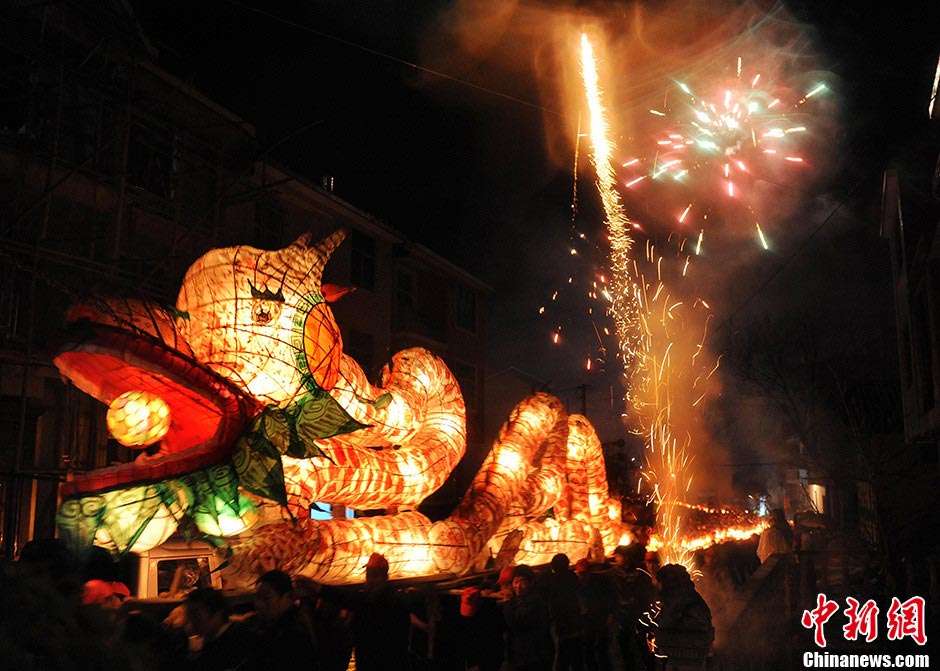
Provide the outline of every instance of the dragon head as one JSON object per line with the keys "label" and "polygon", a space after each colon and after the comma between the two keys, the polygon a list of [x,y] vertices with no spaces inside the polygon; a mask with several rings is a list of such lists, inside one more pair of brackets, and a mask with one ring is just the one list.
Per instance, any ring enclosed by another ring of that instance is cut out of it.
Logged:
{"label": "dragon head", "polygon": [[[245,493],[234,461],[249,459],[257,441],[243,439],[262,424],[263,408],[286,408],[299,399],[314,396],[325,403],[338,377],[343,342],[326,299],[342,294],[332,286],[321,287],[322,269],[345,234],[340,230],[315,244],[307,234],[282,250],[266,251],[245,246],[211,250],[195,262],[186,273],[175,308],[166,308],[145,300],[89,299],[70,308],[55,365],[74,385],[109,407],[108,423],[112,436],[129,447],[146,448],[131,462],[71,474],[61,489],[63,499],[58,518],[60,533],[80,553],[96,541],[120,552],[156,545],[177,527],[174,523],[188,517],[205,533],[216,537],[238,532],[245,524],[224,523],[231,519],[252,520],[253,498]],[[162,532],[152,533],[159,520]]]}
{"label": "dragon head", "polygon": [[342,343],[339,330],[321,291],[322,270],[332,252],[343,239],[343,232],[339,231],[312,246],[309,235],[303,236],[286,248],[274,251],[264,251],[244,246],[212,250],[196,261],[187,272],[177,300],[177,325],[197,360],[214,372],[265,403],[282,405],[295,399],[311,381],[304,380],[308,373],[321,389],[331,389],[338,375]]}

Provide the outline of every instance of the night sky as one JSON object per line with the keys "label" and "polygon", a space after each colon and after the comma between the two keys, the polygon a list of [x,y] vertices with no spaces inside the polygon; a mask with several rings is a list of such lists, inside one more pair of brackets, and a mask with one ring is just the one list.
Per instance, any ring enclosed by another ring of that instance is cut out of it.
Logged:
{"label": "night sky", "polygon": [[[568,276],[584,282],[604,266],[603,224],[585,144],[580,147],[576,201],[573,172],[579,84],[574,40],[583,27],[603,35],[611,47],[602,72],[618,146],[626,153],[635,141],[637,111],[656,105],[673,79],[724,72],[736,56],[796,91],[823,80],[829,91],[803,110],[809,132],[806,169],[799,174],[775,172],[759,175],[751,203],[772,243],[768,251],[756,244],[752,222],[738,224],[737,213],[717,204],[695,290],[714,308],[712,345],[717,353],[734,329],[750,320],[804,316],[821,326],[854,323],[864,334],[862,347],[889,352],[880,359],[896,363],[886,243],[878,238],[882,172],[892,158],[932,167],[937,151],[935,124],[927,123],[927,105],[940,46],[940,6],[926,2],[879,5],[853,2],[579,2],[254,2],[235,0],[132,2],[144,31],[160,52],[159,63],[253,124],[272,156],[312,178],[334,176],[336,194],[480,277],[495,289],[489,324],[490,374],[513,364],[546,381],[566,401],[585,382],[595,412],[621,393],[614,360],[586,372],[584,362],[600,344],[594,330],[610,324],[599,309],[589,316],[585,289],[567,286]],[[629,215],[642,219],[648,235],[662,244],[668,230],[657,221],[658,195],[624,199]],[[563,323],[565,341],[553,347],[549,334]],[[709,201],[698,192],[686,200]]]}

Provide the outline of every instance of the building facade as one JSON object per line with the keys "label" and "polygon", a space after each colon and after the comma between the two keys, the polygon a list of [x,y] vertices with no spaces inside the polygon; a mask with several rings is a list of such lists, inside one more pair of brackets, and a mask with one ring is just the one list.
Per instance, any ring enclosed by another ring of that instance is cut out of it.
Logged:
{"label": "building facade", "polygon": [[940,515],[935,504],[930,504],[940,484],[940,365],[940,228],[940,163],[934,171],[929,163],[921,162],[894,166],[885,172],[881,234],[889,243],[894,294],[900,387],[900,405],[903,423],[903,441],[899,444],[883,446],[883,467],[878,475],[883,487],[874,487],[874,495],[880,497],[889,517],[882,522],[895,529],[900,552],[916,547],[921,555],[927,554],[929,541],[940,528]]}

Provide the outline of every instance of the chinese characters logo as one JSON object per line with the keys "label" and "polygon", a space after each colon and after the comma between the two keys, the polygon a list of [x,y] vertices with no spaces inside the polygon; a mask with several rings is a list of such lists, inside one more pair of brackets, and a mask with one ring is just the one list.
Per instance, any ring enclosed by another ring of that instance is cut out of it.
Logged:
{"label": "chinese characters logo", "polygon": [[[886,614],[887,639],[894,641],[909,637],[919,645],[925,645],[927,640],[925,632],[925,599],[915,595],[902,603],[897,597],[893,597]],[[842,628],[844,639],[854,641],[863,636],[866,642],[872,642],[878,638],[878,616],[881,610],[872,598],[863,604],[851,597],[846,597],[847,607],[842,611],[847,621]],[[814,640],[817,646],[823,648],[827,647],[824,626],[840,609],[839,604],[821,593],[817,595],[816,607],[810,610],[804,610],[801,620],[802,627],[814,630]]]}

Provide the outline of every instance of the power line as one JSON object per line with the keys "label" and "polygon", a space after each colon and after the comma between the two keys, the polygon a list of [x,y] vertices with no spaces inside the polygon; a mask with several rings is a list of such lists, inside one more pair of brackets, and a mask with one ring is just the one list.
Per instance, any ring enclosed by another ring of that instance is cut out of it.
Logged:
{"label": "power line", "polygon": [[466,86],[479,91],[537,110],[556,116],[563,116],[560,112],[545,107],[529,101],[495,90],[428,67],[422,66],[410,61],[322,31],[258,8],[249,6],[237,0],[223,0],[244,10],[258,14],[305,32],[330,40],[343,45],[413,69],[424,73]]}

